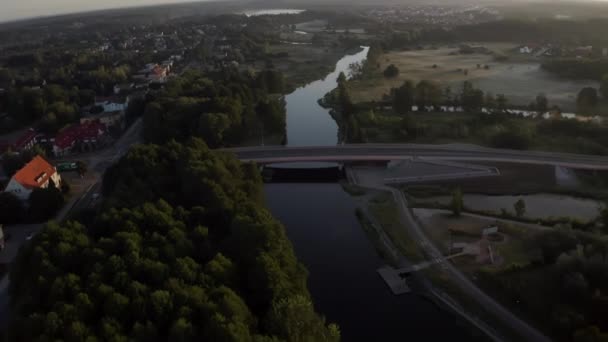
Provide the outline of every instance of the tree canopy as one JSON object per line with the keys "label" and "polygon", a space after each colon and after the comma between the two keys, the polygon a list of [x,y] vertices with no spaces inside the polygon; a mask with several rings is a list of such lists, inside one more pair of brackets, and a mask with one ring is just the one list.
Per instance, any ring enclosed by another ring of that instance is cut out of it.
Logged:
{"label": "tree canopy", "polygon": [[9,339],[14,340],[80,340],[188,341],[193,340],[234,341],[337,341],[340,335],[336,326],[327,324],[315,312],[306,288],[306,270],[297,260],[284,229],[263,206],[260,175],[254,165],[241,163],[227,153],[210,151],[203,142],[195,139],[183,144],[172,142],[165,145],[142,145],[134,148],[107,172],[104,181],[105,202],[93,222],[85,226],[77,221],[61,224],[52,223],[21,251],[11,274],[10,290],[13,314]]}
{"label": "tree canopy", "polygon": [[192,71],[172,80],[145,108],[144,117],[144,134],[147,142],[162,144],[171,140],[185,141],[192,136],[202,137],[212,147],[216,147],[239,144],[242,140],[258,135],[263,124],[267,134],[285,134],[285,116],[284,103],[277,97],[268,94],[282,91],[282,85],[274,83],[282,83],[282,75],[275,71],[267,71],[255,77],[227,71],[209,78],[197,72]]}
{"label": "tree canopy", "polygon": [[384,70],[383,75],[388,78],[393,78],[398,76],[400,71],[399,71],[398,67],[393,64],[391,64]]}

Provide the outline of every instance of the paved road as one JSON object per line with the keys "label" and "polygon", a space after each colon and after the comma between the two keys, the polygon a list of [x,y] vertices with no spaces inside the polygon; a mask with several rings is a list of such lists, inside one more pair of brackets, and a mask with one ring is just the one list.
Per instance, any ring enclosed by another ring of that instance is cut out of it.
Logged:
{"label": "paved road", "polygon": [[[452,309],[463,317],[473,325],[482,331],[494,341],[499,342],[503,341],[502,337],[491,327],[484,322],[473,316],[468,313],[461,307],[448,295],[429,286],[436,298]],[[399,266],[397,267],[411,267],[411,264],[394,245],[392,241],[386,234],[379,223],[374,216],[369,213],[365,204],[362,208],[365,214],[379,234],[383,243],[387,249],[395,258]],[[347,173],[354,184],[368,188],[378,190],[393,192],[395,189],[382,185],[368,183],[364,184],[359,184],[356,173],[347,167]],[[442,257],[434,259],[433,263],[441,263]],[[401,218],[403,224],[408,225],[406,216]],[[417,240],[423,249],[427,243]]]}
{"label": "paved road", "polygon": [[244,161],[254,161],[262,164],[285,162],[320,161],[332,161],[339,162],[346,161],[405,160],[415,158],[427,160],[476,161],[489,161],[549,165],[580,169],[608,170],[608,157],[562,153],[531,151],[524,151],[486,148],[474,145],[460,144],[438,145],[404,144],[361,144],[354,145],[307,147],[293,147],[271,146],[232,148],[223,150],[237,154],[238,158]]}
{"label": "paved road", "polygon": [[[527,341],[548,342],[552,341],[536,329],[525,322],[521,320],[500,304],[483,292],[462,273],[458,270],[449,262],[440,262],[443,268],[467,295],[482,305],[485,309],[499,318],[515,332],[517,332]],[[434,259],[442,258],[442,254],[436,246],[428,239],[419,225],[412,215],[408,207],[406,199],[402,192],[396,189],[391,189],[391,192],[399,208],[402,218],[420,246],[430,256]]]}

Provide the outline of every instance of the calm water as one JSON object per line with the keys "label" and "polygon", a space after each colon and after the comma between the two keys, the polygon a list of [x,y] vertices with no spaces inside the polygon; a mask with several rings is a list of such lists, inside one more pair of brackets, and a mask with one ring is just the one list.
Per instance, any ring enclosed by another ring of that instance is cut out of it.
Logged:
{"label": "calm water", "polygon": [[249,17],[253,16],[272,15],[276,15],[295,14],[299,14],[304,12],[307,10],[299,9],[268,9],[264,10],[254,10],[242,12],[239,14],[243,14]]}
{"label": "calm water", "polygon": [[287,144],[290,146],[325,146],[336,145],[338,142],[338,127],[336,123],[329,114],[329,110],[322,107],[316,102],[326,94],[337,87],[337,79],[340,73],[343,72],[350,77],[349,67],[352,63],[361,62],[366,59],[369,47],[364,47],[360,52],[355,54],[346,56],[338,62],[334,71],[321,80],[318,80],[296,90],[292,93],[286,96],[287,124]]}
{"label": "calm water", "polygon": [[313,297],[316,309],[327,317],[328,321],[339,324],[344,341],[472,341],[469,328],[463,325],[460,320],[442,311],[430,302],[415,295],[394,296],[376,272],[377,267],[384,265],[353,214],[357,205],[337,184],[266,184],[265,189],[268,206],[274,215],[284,224],[299,259],[309,270],[309,289]]}
{"label": "calm water", "polygon": [[[548,194],[539,194],[519,196],[490,196],[474,194],[464,194],[464,205],[473,209],[479,210],[500,212],[503,208],[512,213],[514,212],[514,203],[521,198],[526,202],[526,211],[525,216],[529,218],[546,219],[551,218],[570,217],[585,221],[593,220],[599,215],[602,205],[600,202],[592,200],[560,195]],[[451,201],[451,197],[447,196],[440,196],[427,199],[429,201],[447,204]]]}

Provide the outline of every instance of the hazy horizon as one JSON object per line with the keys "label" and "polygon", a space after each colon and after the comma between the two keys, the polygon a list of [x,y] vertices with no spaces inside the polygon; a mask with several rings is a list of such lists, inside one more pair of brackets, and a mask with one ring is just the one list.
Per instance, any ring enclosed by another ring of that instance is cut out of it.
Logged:
{"label": "hazy horizon", "polygon": [[[217,0],[120,0],[106,0],[102,2],[90,0],[32,0],[28,1],[10,0],[4,0],[8,3],[3,4],[3,9],[0,13],[0,22],[4,22],[25,19],[40,17],[66,14],[91,11],[109,9],[135,7],[154,5],[187,3],[190,2],[200,2],[219,1]],[[232,1],[230,0],[218,0],[221,1]]]}
{"label": "hazy horizon", "polygon": [[[220,2],[236,1],[234,0],[126,0],[107,0],[102,2],[91,0],[31,0],[27,1],[19,0],[5,0],[2,11],[0,11],[0,22],[4,22],[41,17],[83,12],[108,9],[113,9],[154,5],[217,1]],[[492,2],[496,3],[511,2],[537,2],[543,0],[477,0],[480,2]],[[561,2],[607,2],[608,5],[608,0],[565,0]],[[460,0],[446,0],[445,3],[455,3]],[[288,6],[292,1],[286,0],[284,5]],[[392,3],[401,2],[398,0],[387,0]],[[443,2],[440,0],[434,0],[433,3]],[[471,2],[471,0],[465,0],[464,1]],[[409,0],[403,0],[404,3]]]}

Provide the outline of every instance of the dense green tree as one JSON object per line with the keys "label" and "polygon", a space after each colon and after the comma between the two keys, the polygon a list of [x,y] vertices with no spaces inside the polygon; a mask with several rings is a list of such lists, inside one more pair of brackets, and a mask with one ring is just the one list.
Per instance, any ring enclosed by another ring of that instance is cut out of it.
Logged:
{"label": "dense green tree", "polygon": [[454,189],[452,193],[452,197],[450,206],[451,208],[452,214],[458,218],[461,214],[463,210],[464,206],[464,202],[462,190],[458,187],[458,188]]}
{"label": "dense green tree", "polygon": [[348,87],[345,82],[341,82],[338,86],[338,98],[340,109],[340,111],[344,118],[348,119],[353,115],[355,111],[355,107],[352,101]]}
{"label": "dense green tree", "polygon": [[20,222],[23,218],[25,211],[24,205],[20,199],[16,197],[13,193],[9,192],[0,192],[0,224],[14,224]]}
{"label": "dense green tree", "polygon": [[284,135],[285,121],[284,103],[278,97],[269,95],[266,85],[260,85],[258,81],[250,76],[227,71],[226,74],[216,75],[214,82],[199,73],[190,71],[167,83],[164,89],[156,94],[145,107],[143,123],[145,140],[154,143],[165,143],[171,140],[185,141],[192,136],[199,136],[213,147],[217,147],[237,144],[248,138],[259,137],[262,126],[265,133],[271,135]]}
{"label": "dense green tree", "polygon": [[257,75],[257,81],[260,88],[265,89],[268,93],[273,94],[282,94],[285,89],[285,83],[283,75],[280,71],[274,70],[264,70]]}
{"label": "dense green tree", "polygon": [[517,217],[521,217],[520,218],[524,216],[526,212],[526,204],[524,200],[520,198],[519,200],[514,203],[514,209]]}
{"label": "dense green tree", "polygon": [[132,148],[104,177],[104,200],[101,211],[87,226],[74,222],[48,224],[20,253],[11,274],[12,321],[9,331],[10,340],[34,340],[43,336],[48,339],[77,340],[87,338],[95,340],[176,341],[208,340],[213,341],[338,341],[340,334],[336,326],[327,324],[315,313],[306,288],[306,272],[297,261],[284,229],[263,206],[261,177],[253,164],[244,165],[228,154],[209,150],[201,140],[193,140],[184,145],[174,142],[163,146],[143,145]]}
{"label": "dense green tree", "polygon": [[[465,111],[474,112],[480,111],[483,106],[484,102],[484,95],[483,91],[474,88],[472,84],[468,81],[465,81],[461,92],[460,99],[461,104]],[[500,103],[497,103],[499,110],[500,108]]]}
{"label": "dense green tree", "polygon": [[535,100],[535,108],[539,113],[543,113],[547,112],[548,108],[548,100],[545,94],[541,93],[539,94],[538,94]]}
{"label": "dense green tree", "polygon": [[393,93],[393,107],[396,113],[403,115],[408,113],[412,111],[412,106],[414,105],[415,93],[415,88],[413,83],[408,80],[403,83],[403,85],[396,89]]}
{"label": "dense green tree", "polygon": [[594,109],[597,105],[599,100],[597,90],[592,87],[585,87],[578,93],[577,100],[577,107],[579,111],[583,113],[587,113]]}
{"label": "dense green tree", "polygon": [[426,106],[431,106],[435,107],[439,105],[441,101],[442,93],[441,87],[437,83],[425,80],[421,80],[416,86],[415,91],[415,102],[420,111]]}
{"label": "dense green tree", "polygon": [[384,70],[383,75],[387,78],[394,78],[398,76],[400,71],[399,70],[394,64],[391,64]]}

